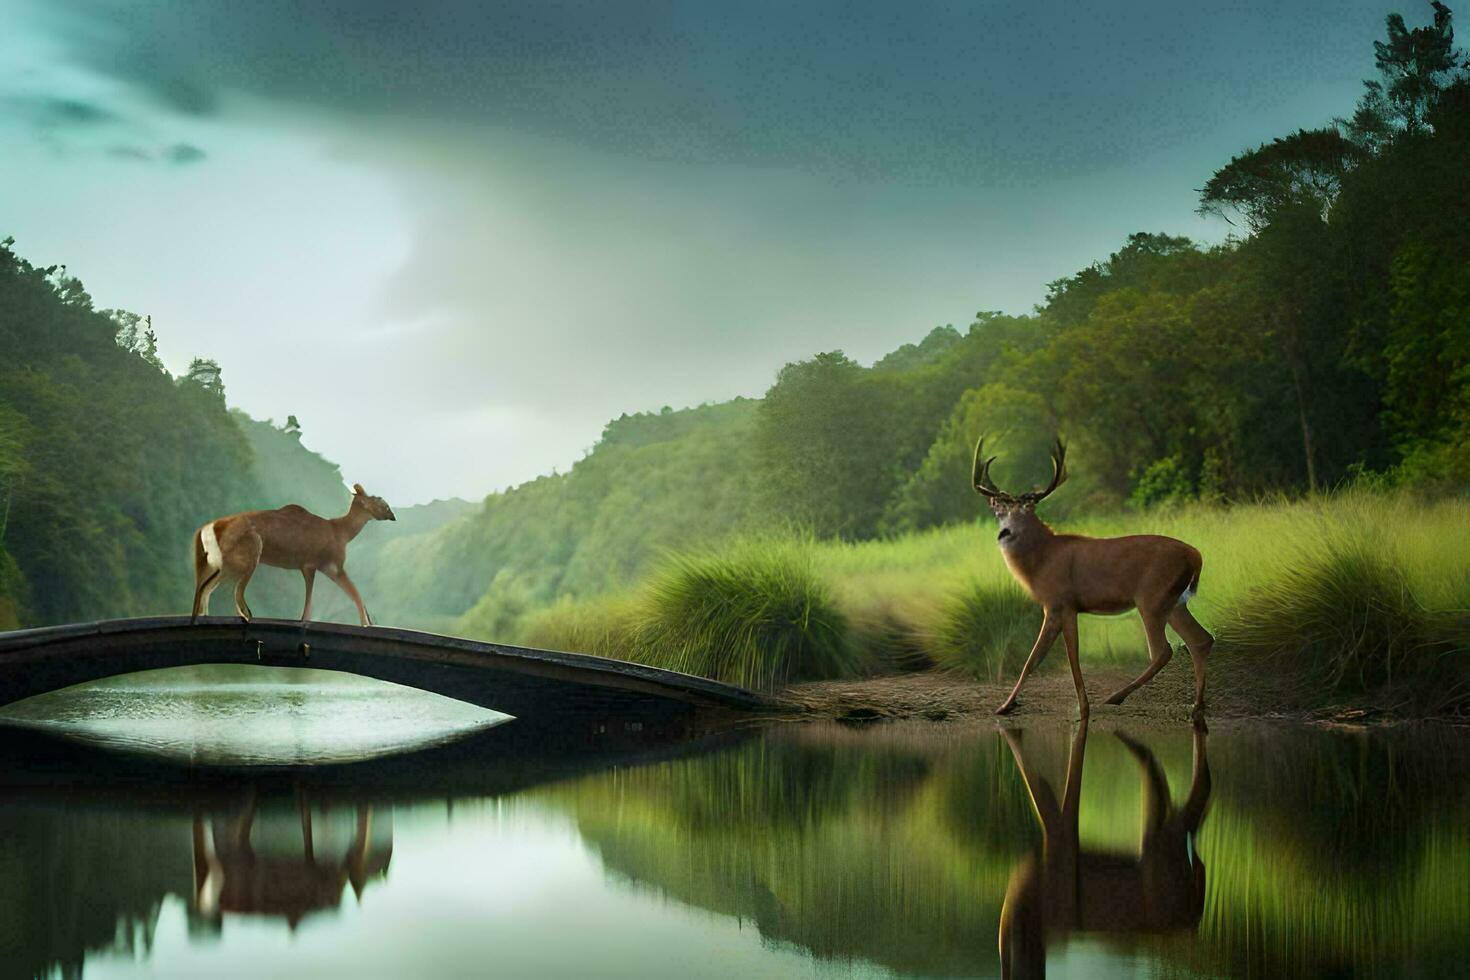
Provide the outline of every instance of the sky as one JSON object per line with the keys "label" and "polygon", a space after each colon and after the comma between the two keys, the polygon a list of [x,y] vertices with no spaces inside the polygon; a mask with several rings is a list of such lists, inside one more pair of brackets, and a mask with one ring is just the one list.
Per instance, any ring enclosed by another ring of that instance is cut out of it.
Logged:
{"label": "sky", "polygon": [[1105,258],[1133,231],[1160,231],[1218,242],[1229,228],[1194,214],[1197,188],[1235,152],[1352,110],[1390,9],[1422,23],[1429,5],[1346,2],[1127,3],[1001,2],[548,2],[288,0],[0,0],[0,235],[35,264],[65,264],[102,306],[152,315],[166,366],[179,374],[196,355],[220,361],[230,403],[260,418],[299,417],[306,444],[397,506],[450,496],[474,498],[574,464],[618,414],[763,394],[783,363],[837,348],[866,363],[946,322],[965,330],[978,310],[1029,313],[1051,281]]}

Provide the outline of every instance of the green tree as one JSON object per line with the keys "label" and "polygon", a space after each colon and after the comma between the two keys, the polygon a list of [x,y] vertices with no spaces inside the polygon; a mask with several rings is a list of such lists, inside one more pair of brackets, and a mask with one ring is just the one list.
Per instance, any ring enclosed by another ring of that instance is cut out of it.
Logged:
{"label": "green tree", "polygon": [[1199,213],[1216,215],[1229,221],[1231,212],[1239,216],[1252,231],[1260,231],[1285,209],[1307,207],[1325,220],[1345,177],[1363,153],[1359,146],[1332,127],[1308,131],[1304,129],[1233,157],[1229,163],[1215,172],[1200,193]]}
{"label": "green tree", "polygon": [[771,510],[824,536],[860,537],[873,531],[892,483],[889,460],[885,458],[879,390],[867,382],[863,368],[838,350],[783,367],[760,405],[756,435],[758,467]]}
{"label": "green tree", "polygon": [[1438,0],[1431,0],[1434,16],[1432,25],[1408,30],[1401,14],[1391,12],[1386,19],[1387,39],[1374,43],[1375,63],[1382,81],[1368,81],[1366,98],[1369,103],[1386,105],[1390,118],[1411,135],[1421,130],[1440,94],[1464,65],[1464,53],[1455,49],[1451,10]]}

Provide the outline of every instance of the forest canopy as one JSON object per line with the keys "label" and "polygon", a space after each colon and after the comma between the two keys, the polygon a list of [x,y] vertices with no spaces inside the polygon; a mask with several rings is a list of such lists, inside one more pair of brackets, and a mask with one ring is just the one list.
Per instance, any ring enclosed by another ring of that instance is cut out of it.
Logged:
{"label": "forest canopy", "polygon": [[517,617],[530,607],[627,586],[668,549],[697,547],[731,535],[797,527],[816,536],[858,541],[973,520],[977,510],[967,477],[974,438],[988,432],[1002,455],[994,472],[1003,486],[1036,484],[1050,474],[1046,447],[1058,432],[1071,443],[1073,483],[1051,512],[1112,510],[1194,500],[1227,502],[1306,493],[1366,478],[1436,491],[1463,489],[1470,476],[1470,77],[1447,8],[1437,3],[1432,24],[1410,29],[1398,13],[1387,17],[1386,40],[1364,47],[1376,71],[1352,113],[1247,149],[1201,179],[1199,210],[1228,219],[1236,231],[1219,245],[1158,233],[1136,232],[1107,258],[1049,284],[1044,302],[1028,316],[980,312],[964,330],[942,325],[867,367],[834,350],[784,366],[763,399],[619,418],[573,470],[489,497],[481,511],[427,538],[396,542],[396,560],[379,568],[395,597],[431,594],[432,622],[494,636],[513,635]]}
{"label": "forest canopy", "polygon": [[[1058,432],[1069,440],[1074,481],[1056,508],[1102,510],[1309,493],[1365,477],[1437,491],[1464,488],[1470,472],[1470,73],[1447,7],[1435,2],[1432,24],[1411,28],[1395,13],[1371,51],[1374,74],[1349,112],[1243,150],[1200,181],[1199,211],[1228,221],[1235,231],[1219,245],[1149,231],[1132,234],[1108,257],[1049,284],[1044,301],[1027,316],[981,311],[963,330],[944,324],[867,367],[836,350],[783,366],[763,398],[619,417],[573,468],[491,496],[471,511],[455,507],[374,546],[354,573],[383,620],[507,636],[529,609],[625,587],[665,552],[773,528],[856,542],[972,520],[977,511],[967,476],[974,437],[989,433],[1002,456],[993,473],[1002,486],[1028,486],[1048,474],[1046,447]],[[330,464],[301,447],[295,417],[279,428],[228,411],[220,365],[200,358],[179,378],[162,369],[152,321],[123,311],[97,310],[76,278],[22,260],[7,241],[0,258],[0,626],[185,609],[189,592],[188,535],[208,516],[295,500],[326,511],[342,480]]]}

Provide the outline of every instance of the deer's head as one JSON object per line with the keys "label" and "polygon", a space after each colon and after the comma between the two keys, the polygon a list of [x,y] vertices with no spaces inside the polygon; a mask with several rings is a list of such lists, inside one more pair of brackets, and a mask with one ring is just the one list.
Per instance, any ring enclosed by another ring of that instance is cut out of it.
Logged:
{"label": "deer's head", "polygon": [[989,469],[996,457],[983,457],[983,437],[977,441],[972,470],[972,483],[976,492],[986,497],[1000,525],[998,540],[1002,547],[1012,547],[1028,536],[1028,532],[1044,526],[1034,512],[1036,504],[1049,495],[1066,479],[1065,457],[1066,449],[1060,438],[1056,440],[1051,452],[1053,471],[1051,482],[1046,488],[1015,494],[1003,491],[995,486],[989,475]]}
{"label": "deer's head", "polygon": [[372,519],[380,520],[397,521],[391,508],[383,498],[367,494],[361,484],[354,484],[353,488],[354,492],[353,505],[364,508]]}

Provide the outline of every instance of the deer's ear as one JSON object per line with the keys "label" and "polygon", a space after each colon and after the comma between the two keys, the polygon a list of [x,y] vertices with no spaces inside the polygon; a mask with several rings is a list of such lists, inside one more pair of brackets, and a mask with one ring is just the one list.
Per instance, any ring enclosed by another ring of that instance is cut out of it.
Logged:
{"label": "deer's ear", "polygon": [[364,495],[365,491],[361,484],[359,483],[353,485],[354,494],[359,495]]}

